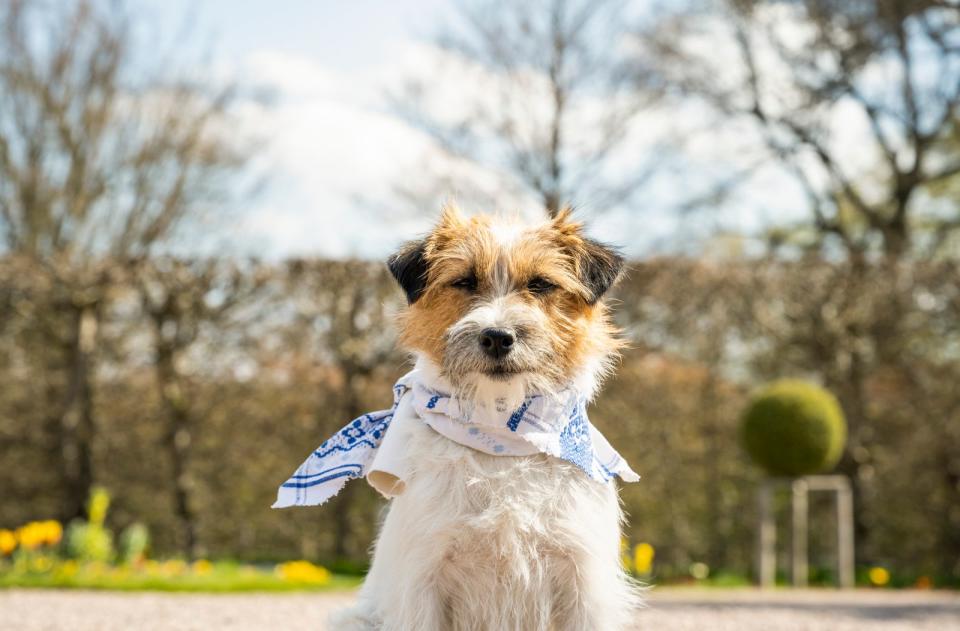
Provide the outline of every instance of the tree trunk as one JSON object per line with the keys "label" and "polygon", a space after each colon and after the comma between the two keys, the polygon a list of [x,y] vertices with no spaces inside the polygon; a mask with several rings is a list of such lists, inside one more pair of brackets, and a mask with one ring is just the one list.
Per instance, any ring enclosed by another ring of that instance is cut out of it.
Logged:
{"label": "tree trunk", "polygon": [[351,552],[349,544],[352,538],[351,527],[351,510],[353,503],[354,491],[357,487],[352,484],[346,484],[336,498],[336,503],[333,513],[334,529],[334,558],[339,561],[349,559]]}
{"label": "tree trunk", "polygon": [[[354,536],[352,529],[352,512],[354,508],[357,485],[347,484],[338,494],[333,511],[333,524],[334,540],[333,551],[335,559],[340,560],[349,559],[352,553],[351,546]],[[344,379],[344,403],[342,409],[343,417],[337,421],[344,423],[358,417],[362,414],[357,393],[357,376],[354,370],[346,367]]]}
{"label": "tree trunk", "polygon": [[[704,471],[706,478],[704,486],[706,515],[706,528],[717,529],[722,522],[721,487],[722,474],[720,465],[722,457],[719,441],[719,425],[716,414],[718,402],[715,390],[714,370],[716,366],[716,362],[711,362],[711,369],[701,389],[700,396],[700,409],[706,416],[703,426],[703,438],[705,447],[704,460]],[[726,567],[725,553],[726,549],[724,533],[715,533],[707,538],[707,563],[712,568]]]}
{"label": "tree trunk", "polygon": [[[196,516],[191,506],[192,481],[189,472],[192,437],[192,421],[182,388],[175,370],[174,351],[158,339],[156,372],[160,394],[166,413],[169,426],[165,438],[171,468],[174,498],[174,513],[180,525],[181,537],[181,551],[190,559],[195,559],[198,553],[198,540],[196,530]],[[163,322],[158,320],[156,334],[159,338]]]}
{"label": "tree trunk", "polygon": [[180,524],[182,540],[182,551],[191,560],[197,557],[198,542],[196,532],[196,517],[191,505],[190,499],[192,484],[189,471],[190,447],[192,440],[189,418],[181,402],[171,404],[168,400],[167,406],[171,421],[170,431],[167,436],[172,468],[174,487],[174,512]]}
{"label": "tree trunk", "polygon": [[[865,549],[870,537],[870,524],[866,521],[864,508],[865,484],[859,474],[859,468],[867,462],[857,460],[854,456],[854,447],[863,447],[862,452],[869,458],[871,454],[868,440],[863,437],[871,435],[869,430],[872,423],[868,409],[868,397],[866,391],[866,384],[871,368],[868,361],[859,350],[852,350],[848,367],[837,375],[837,383],[827,385],[835,392],[846,417],[848,432],[847,444],[843,455],[836,469],[850,480],[853,505],[854,524],[855,558],[865,560]],[[866,280],[860,270],[854,268],[854,283],[862,283]],[[850,296],[858,293],[858,285],[849,286]]]}
{"label": "tree trunk", "polygon": [[954,463],[955,454],[950,447],[951,443],[948,438],[941,443],[942,448],[938,459],[943,473],[944,492],[946,501],[942,512],[943,520],[940,526],[941,533],[940,540],[940,565],[937,569],[941,576],[948,577],[957,575],[960,571],[960,524],[957,515],[957,507],[960,507],[960,475]]}
{"label": "tree trunk", "polygon": [[91,375],[92,369],[92,354],[95,348],[98,323],[98,316],[94,306],[75,307],[70,314],[71,331],[66,348],[66,359],[69,369],[65,397],[58,425],[58,446],[61,478],[64,492],[60,518],[64,522],[83,517],[85,513],[85,504],[93,484],[92,444],[94,439],[96,426],[93,409]]}

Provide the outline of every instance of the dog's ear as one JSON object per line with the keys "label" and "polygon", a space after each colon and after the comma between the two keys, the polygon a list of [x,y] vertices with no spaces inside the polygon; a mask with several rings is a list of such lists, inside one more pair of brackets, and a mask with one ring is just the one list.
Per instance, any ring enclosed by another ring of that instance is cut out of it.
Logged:
{"label": "dog's ear", "polygon": [[622,273],[624,265],[624,258],[617,250],[612,247],[589,238],[583,238],[577,249],[577,260],[578,274],[582,283],[588,292],[587,303],[592,305],[599,301],[616,282]]}
{"label": "dog's ear", "polygon": [[578,278],[585,289],[584,296],[588,304],[593,305],[612,287],[621,275],[624,265],[624,258],[615,248],[583,236],[583,225],[574,219],[572,207],[564,206],[553,218],[553,228],[558,231],[574,259]]}
{"label": "dog's ear", "polygon": [[409,305],[413,304],[422,294],[425,289],[427,281],[427,262],[425,256],[426,241],[416,241],[407,243],[396,253],[388,259],[387,264],[390,271],[406,294]]}
{"label": "dog's ear", "polygon": [[466,223],[466,219],[455,202],[449,200],[442,205],[439,220],[437,226],[437,230],[448,229],[453,229],[463,227]]}

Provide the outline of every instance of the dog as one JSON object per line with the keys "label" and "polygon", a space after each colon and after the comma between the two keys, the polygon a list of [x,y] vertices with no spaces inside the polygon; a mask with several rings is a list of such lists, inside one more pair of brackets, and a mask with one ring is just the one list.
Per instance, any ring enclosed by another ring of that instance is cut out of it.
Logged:
{"label": "dog", "polygon": [[[491,455],[448,439],[424,423],[412,424],[404,440],[411,469],[403,493],[391,501],[375,545],[371,569],[352,608],[334,614],[331,629],[348,631],[615,631],[626,628],[641,601],[641,591],[622,570],[620,559],[622,513],[615,483],[592,480],[571,462],[543,453],[506,457]],[[399,342],[416,357],[416,370],[451,388],[459,399],[480,407],[512,410],[531,393],[555,393],[570,387],[591,398],[616,360],[621,344],[603,299],[622,273],[623,258],[611,248],[587,237],[568,209],[537,226],[495,216],[466,216],[449,205],[427,238],[408,244],[387,263],[409,303],[399,316]]]}

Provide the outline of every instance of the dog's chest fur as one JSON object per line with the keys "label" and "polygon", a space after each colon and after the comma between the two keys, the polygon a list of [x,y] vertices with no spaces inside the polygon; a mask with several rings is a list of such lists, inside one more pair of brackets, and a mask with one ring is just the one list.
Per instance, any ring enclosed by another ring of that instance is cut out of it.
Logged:
{"label": "dog's chest fur", "polygon": [[425,425],[419,425],[411,430],[417,434],[410,439],[412,471],[408,496],[396,504],[412,504],[420,508],[437,508],[433,526],[427,529],[443,531],[452,545],[469,538],[469,548],[475,548],[478,543],[473,536],[486,537],[486,548],[504,546],[503,555],[512,552],[514,546],[558,547],[558,534],[562,535],[566,522],[579,520],[591,504],[596,508],[613,500],[612,487],[591,480],[573,464],[542,454],[520,457],[493,456],[466,447],[444,438]]}
{"label": "dog's chest fur", "polygon": [[[618,551],[619,505],[613,485],[594,482],[573,464],[545,455],[522,457],[500,457],[484,454],[448,440],[422,424],[416,424],[409,437],[411,470],[406,491],[392,502],[380,536],[371,578],[376,581],[391,580],[385,576],[389,564],[424,572],[429,583],[436,588],[438,616],[442,616],[441,629],[537,629],[560,628],[554,621],[564,614],[564,598],[576,600],[581,573],[596,557],[615,564]],[[391,606],[402,607],[406,599],[402,588],[390,591],[398,598]]]}

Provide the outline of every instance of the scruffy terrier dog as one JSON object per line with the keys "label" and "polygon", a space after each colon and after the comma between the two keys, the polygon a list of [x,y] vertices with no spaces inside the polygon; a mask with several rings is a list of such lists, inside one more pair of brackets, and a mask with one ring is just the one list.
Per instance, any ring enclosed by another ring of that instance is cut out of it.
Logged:
{"label": "scruffy terrier dog", "polygon": [[[638,591],[621,569],[619,558],[621,510],[613,481],[592,479],[574,461],[542,453],[506,457],[488,454],[445,437],[424,423],[412,425],[405,443],[410,470],[403,493],[392,500],[375,548],[373,564],[354,607],[334,617],[332,629],[399,631],[616,631],[626,627],[638,603]],[[567,211],[537,226],[490,216],[467,217],[446,207],[437,226],[424,240],[409,244],[389,260],[389,267],[406,294],[409,305],[400,316],[400,340],[417,358],[416,370],[450,387],[461,404],[512,411],[534,392],[542,395],[572,389],[588,401],[609,369],[620,345],[602,298],[621,273],[623,259],[613,250],[586,237]]]}

